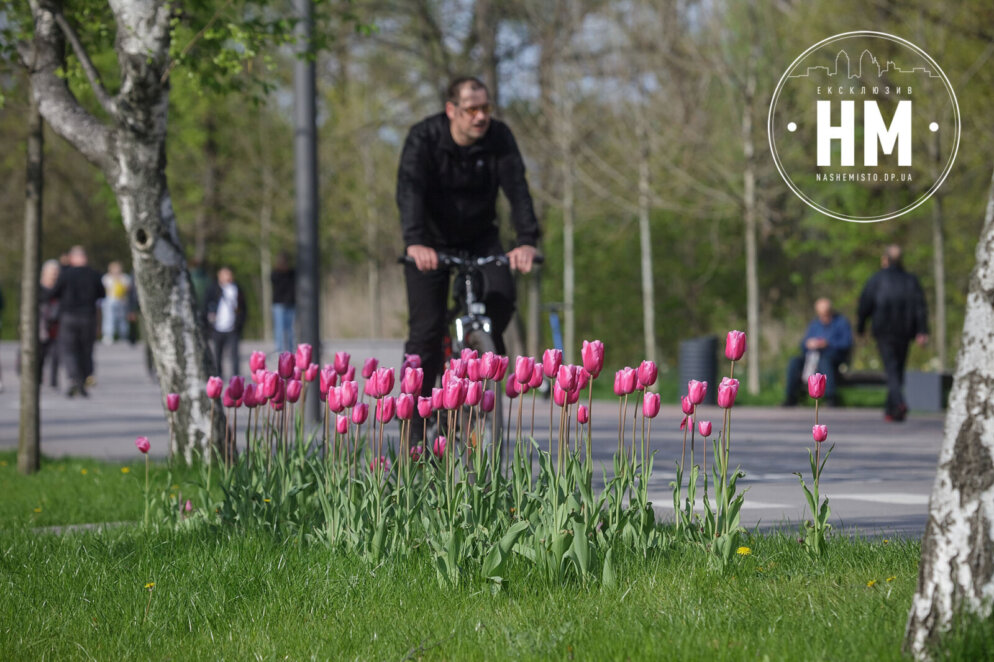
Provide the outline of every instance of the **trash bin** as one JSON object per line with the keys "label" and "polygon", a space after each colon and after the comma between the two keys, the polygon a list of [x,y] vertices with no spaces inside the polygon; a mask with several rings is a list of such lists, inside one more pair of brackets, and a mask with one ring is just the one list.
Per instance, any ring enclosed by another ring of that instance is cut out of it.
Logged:
{"label": "trash bin", "polygon": [[680,341],[678,352],[678,364],[681,383],[679,392],[681,396],[687,393],[687,381],[694,379],[708,382],[708,388],[703,404],[716,405],[717,381],[717,360],[718,336],[704,336]]}

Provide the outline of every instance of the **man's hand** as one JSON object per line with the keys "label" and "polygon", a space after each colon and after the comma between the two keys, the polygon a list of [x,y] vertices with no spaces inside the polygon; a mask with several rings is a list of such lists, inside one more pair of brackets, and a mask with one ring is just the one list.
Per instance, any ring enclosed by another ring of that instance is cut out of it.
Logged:
{"label": "man's hand", "polygon": [[418,270],[424,272],[434,270],[438,268],[438,259],[437,252],[433,248],[423,245],[411,245],[407,247],[406,254],[410,257],[414,259],[415,265]]}
{"label": "man's hand", "polygon": [[827,340],[823,338],[811,338],[806,341],[806,348],[809,350],[819,350],[824,348],[828,346]]}
{"label": "man's hand", "polygon": [[915,339],[919,346],[924,347],[927,343],[929,338],[928,334],[918,334]]}
{"label": "man's hand", "polygon": [[531,269],[536,252],[535,246],[521,245],[508,252],[509,263],[510,269],[519,271],[522,273],[529,273]]}

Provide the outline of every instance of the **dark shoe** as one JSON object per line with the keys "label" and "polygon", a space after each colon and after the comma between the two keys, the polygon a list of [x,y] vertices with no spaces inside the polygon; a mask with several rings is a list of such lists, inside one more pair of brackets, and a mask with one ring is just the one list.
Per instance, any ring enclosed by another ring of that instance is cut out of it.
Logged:
{"label": "dark shoe", "polygon": [[80,390],[78,386],[73,385],[68,389],[66,393],[66,397],[70,398],[74,398],[78,394]]}

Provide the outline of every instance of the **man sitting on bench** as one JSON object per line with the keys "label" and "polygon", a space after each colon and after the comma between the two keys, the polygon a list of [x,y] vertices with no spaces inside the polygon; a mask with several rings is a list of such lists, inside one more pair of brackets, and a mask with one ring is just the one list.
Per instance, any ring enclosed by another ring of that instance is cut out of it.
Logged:
{"label": "man sitting on bench", "polygon": [[795,406],[798,402],[798,392],[806,378],[817,371],[826,375],[825,403],[832,407],[839,404],[836,388],[838,378],[839,366],[847,360],[852,347],[853,339],[850,323],[845,316],[834,311],[830,299],[820,298],[814,304],[816,316],[811,322],[800,344],[801,354],[792,358],[787,369],[786,395],[783,406]]}

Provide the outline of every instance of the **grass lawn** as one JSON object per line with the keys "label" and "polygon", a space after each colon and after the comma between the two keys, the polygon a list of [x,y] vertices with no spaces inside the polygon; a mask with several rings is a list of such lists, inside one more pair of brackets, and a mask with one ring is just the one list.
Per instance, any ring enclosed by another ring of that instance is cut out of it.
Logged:
{"label": "grass lawn", "polygon": [[[141,519],[144,467],[74,460],[48,461],[36,477],[19,476],[12,453],[0,454],[0,488],[6,496],[0,508],[0,645],[3,659],[345,659],[372,660],[429,659],[880,660],[901,659],[900,644],[917,573],[920,543],[906,540],[834,540],[824,561],[811,561],[794,538],[775,534],[748,538],[749,554],[739,556],[726,574],[712,568],[705,554],[692,547],[675,547],[643,557],[619,557],[617,589],[568,584],[555,587],[535,576],[530,565],[512,563],[504,589],[495,592],[488,583],[469,581],[454,589],[441,588],[426,554],[389,560],[376,567],[321,545],[278,540],[266,532],[203,527],[197,530],[142,529],[138,524],[58,535],[36,531],[41,525]],[[977,659],[961,648],[960,659]]]}

